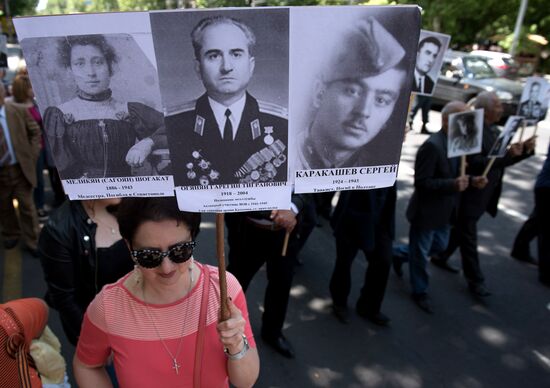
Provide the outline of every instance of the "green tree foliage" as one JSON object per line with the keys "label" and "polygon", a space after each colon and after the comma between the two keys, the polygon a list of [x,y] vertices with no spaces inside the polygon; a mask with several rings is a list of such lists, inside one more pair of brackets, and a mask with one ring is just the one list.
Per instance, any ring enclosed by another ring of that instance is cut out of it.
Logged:
{"label": "green tree foliage", "polygon": [[[44,14],[56,14],[80,12],[125,11],[165,9],[184,7],[212,8],[219,7],[274,6],[367,4],[372,5],[397,4],[417,4],[422,7],[423,28],[452,35],[452,47],[462,48],[473,43],[489,40],[500,41],[503,47],[507,48],[513,31],[519,7],[520,1],[516,0],[376,0],[365,1],[356,0],[49,0]],[[547,9],[547,0],[529,0],[524,23],[528,32],[550,37],[550,13],[540,11]],[[38,0],[18,0],[9,2],[17,5],[18,11],[34,7]],[[519,51],[531,52],[533,49],[526,40],[521,40]]]}
{"label": "green tree foliage", "polygon": [[[8,0],[10,10],[10,14],[12,17],[19,16],[27,15],[31,15],[35,13],[35,9],[38,4],[38,0],[22,0],[10,1]],[[0,7],[5,11],[4,9],[3,9],[6,3],[5,1],[0,2]]]}

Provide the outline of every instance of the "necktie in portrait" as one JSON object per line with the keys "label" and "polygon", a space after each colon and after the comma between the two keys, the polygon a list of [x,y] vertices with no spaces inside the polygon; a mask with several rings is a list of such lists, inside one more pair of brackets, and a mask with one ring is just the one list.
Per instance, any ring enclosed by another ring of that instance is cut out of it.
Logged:
{"label": "necktie in portrait", "polygon": [[231,113],[231,112],[228,108],[225,112],[226,119],[224,127],[223,138],[223,142],[226,144],[231,144],[233,140],[233,129],[232,124],[230,119]]}

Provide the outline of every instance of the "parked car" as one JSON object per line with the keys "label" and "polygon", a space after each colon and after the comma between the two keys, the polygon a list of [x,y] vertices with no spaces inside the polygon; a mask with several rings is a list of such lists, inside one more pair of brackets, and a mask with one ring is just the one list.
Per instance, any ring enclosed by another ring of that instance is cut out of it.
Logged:
{"label": "parked car", "polygon": [[514,60],[510,54],[498,52],[482,50],[474,50],[469,54],[481,57],[486,59],[488,63],[492,68],[498,76],[503,77],[514,79],[518,77],[519,64]]}
{"label": "parked car", "polygon": [[505,121],[508,116],[516,114],[521,96],[523,85],[518,81],[512,80],[502,77],[498,77],[485,58],[460,52],[450,51],[445,55],[442,67],[435,90],[434,89],[433,102],[437,105],[443,105],[450,101],[455,100],[466,102],[470,101],[482,91],[492,91],[496,93],[503,104],[504,112],[502,120]]}
{"label": "parked car", "polygon": [[6,76],[5,78],[8,83],[11,83],[16,74],[18,70],[25,67],[26,65],[25,59],[23,57],[22,51],[19,44],[13,44],[7,43],[7,61],[8,67],[6,72]]}

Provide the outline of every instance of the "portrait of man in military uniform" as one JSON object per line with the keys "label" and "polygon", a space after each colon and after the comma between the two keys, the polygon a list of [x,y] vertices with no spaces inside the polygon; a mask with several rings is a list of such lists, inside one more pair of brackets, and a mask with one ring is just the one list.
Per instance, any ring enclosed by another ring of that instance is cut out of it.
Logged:
{"label": "portrait of man in military uniform", "polygon": [[[406,51],[397,39],[378,21],[374,17],[368,16],[356,20],[341,37],[342,44],[337,46],[323,66],[316,80],[311,104],[313,108],[308,128],[298,136],[298,153],[295,163],[296,170],[319,169],[364,166],[368,165],[365,147],[380,135],[385,129],[398,101],[406,89],[411,86],[409,78],[411,64],[410,57],[406,61]],[[391,163],[396,163],[392,158]]]}
{"label": "portrait of man in military uniform", "polygon": [[524,116],[529,124],[533,124],[541,120],[543,120],[546,113],[547,108],[544,103],[544,97],[548,83],[543,78],[535,77],[529,77],[526,82],[518,110],[518,115]]}
{"label": "portrait of man in military uniform", "polygon": [[194,27],[190,34],[194,55],[194,70],[206,91],[198,98],[168,111],[165,118],[172,158],[172,170],[176,186],[187,186],[249,183],[279,181],[287,181],[287,149],[288,125],[286,109],[276,104],[259,101],[248,90],[257,65],[255,55],[256,35],[249,26],[239,19],[219,14],[201,19]]}

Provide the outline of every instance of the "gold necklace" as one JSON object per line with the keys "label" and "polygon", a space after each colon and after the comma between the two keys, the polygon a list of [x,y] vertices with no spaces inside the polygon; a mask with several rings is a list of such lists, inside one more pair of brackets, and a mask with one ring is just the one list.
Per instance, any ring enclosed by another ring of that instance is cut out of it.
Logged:
{"label": "gold necklace", "polygon": [[[150,307],[145,298],[145,292],[144,288],[145,284],[143,282],[142,289],[142,296],[146,309],[148,315],[153,325],[154,330],[165,350],[171,358],[172,363],[172,367],[175,371],[176,375],[179,375],[179,368],[182,366],[177,362],[177,358],[179,355],[181,350],[181,346],[183,341],[183,336],[185,325],[182,325],[182,332],[179,341],[175,356],[172,353],[162,338],[156,326],[152,315],[150,311]],[[190,279],[190,283],[187,294],[188,298],[185,310],[184,318],[188,318],[188,310],[190,302],[190,294],[193,284],[193,263],[191,262],[189,269]]]}

